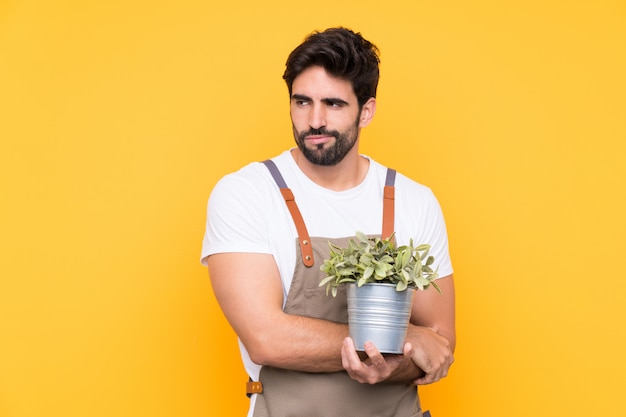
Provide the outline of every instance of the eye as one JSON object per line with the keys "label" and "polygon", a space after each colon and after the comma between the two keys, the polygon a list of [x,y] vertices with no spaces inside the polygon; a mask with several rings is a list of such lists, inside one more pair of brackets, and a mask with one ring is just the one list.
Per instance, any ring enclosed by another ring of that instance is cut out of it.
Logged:
{"label": "eye", "polygon": [[300,107],[304,107],[310,104],[311,103],[307,100],[301,99],[296,99],[295,102],[296,106]]}
{"label": "eye", "polygon": [[331,108],[335,109],[339,109],[344,107],[348,104],[345,101],[337,99],[326,99],[328,100],[324,100],[326,105]]}

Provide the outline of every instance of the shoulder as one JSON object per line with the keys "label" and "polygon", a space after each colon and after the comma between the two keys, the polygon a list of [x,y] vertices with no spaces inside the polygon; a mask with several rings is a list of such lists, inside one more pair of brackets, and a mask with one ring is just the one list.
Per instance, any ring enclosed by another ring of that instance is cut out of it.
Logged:
{"label": "shoulder", "polygon": [[435,198],[433,191],[429,187],[410,178],[401,173],[397,173],[396,180],[396,185],[399,189],[408,193],[408,195],[411,195],[422,198],[429,198],[427,199]]}
{"label": "shoulder", "polygon": [[235,186],[243,186],[248,187],[256,185],[265,181],[266,179],[267,169],[259,162],[252,162],[237,171],[227,174],[218,181],[215,187],[216,189],[223,188],[231,188]]}
{"label": "shoulder", "polygon": [[[431,188],[407,176],[400,172],[396,172],[395,181],[395,198],[398,209],[402,210],[402,216],[408,216],[412,218],[420,217],[420,215],[434,215],[438,216],[441,208],[438,200]],[[386,172],[387,168],[381,165],[381,169]]]}
{"label": "shoulder", "polygon": [[399,172],[392,168],[383,165],[368,157],[370,160],[371,167],[380,181],[384,184],[388,172],[391,168],[395,173],[395,180],[394,184],[398,191],[396,193],[396,197],[399,197],[400,195],[411,196],[414,198],[433,199],[434,195],[431,189],[427,186],[416,181],[400,172]]}
{"label": "shoulder", "polygon": [[[263,211],[270,212],[284,204],[281,193],[278,191],[278,187],[267,167],[261,162],[252,162],[237,171],[227,174],[218,181],[211,192],[209,199],[209,210],[223,213],[231,211],[236,212],[248,212]],[[272,159],[282,172],[285,163],[284,153]]]}
{"label": "shoulder", "polygon": [[252,162],[237,171],[228,174],[222,177],[215,185],[211,193],[211,199],[231,195],[237,195],[241,198],[265,195],[270,190],[276,188],[275,183],[271,176],[270,172],[262,162]]}

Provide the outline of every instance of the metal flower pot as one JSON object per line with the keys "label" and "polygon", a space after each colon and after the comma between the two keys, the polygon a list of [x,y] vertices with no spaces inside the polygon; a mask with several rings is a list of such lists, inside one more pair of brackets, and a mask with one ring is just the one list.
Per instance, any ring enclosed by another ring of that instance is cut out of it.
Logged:
{"label": "metal flower pot", "polygon": [[411,288],[404,291],[397,291],[394,284],[372,283],[359,287],[355,284],[347,284],[347,297],[350,335],[359,351],[363,351],[365,342],[370,341],[383,353],[402,354],[411,312],[412,301],[415,289]]}

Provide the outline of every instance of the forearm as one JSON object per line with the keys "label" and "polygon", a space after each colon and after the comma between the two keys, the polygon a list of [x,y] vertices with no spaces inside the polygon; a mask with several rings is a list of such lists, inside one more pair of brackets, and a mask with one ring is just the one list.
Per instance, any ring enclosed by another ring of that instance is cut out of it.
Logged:
{"label": "forearm", "polygon": [[349,334],[347,325],[328,321],[300,316],[279,313],[273,320],[268,320],[269,325],[265,329],[242,340],[252,359],[256,364],[306,372],[334,372],[343,370],[341,359],[341,350],[342,342]]}
{"label": "forearm", "polygon": [[391,382],[395,383],[399,382],[406,383],[410,383],[414,381],[419,378],[423,377],[425,374],[415,363],[411,358],[396,369],[389,377],[385,382]]}
{"label": "forearm", "polygon": [[411,317],[411,324],[432,329],[438,334],[448,340],[448,342],[453,352],[456,344],[455,319],[455,292],[453,276],[449,276],[438,279],[437,283],[443,293],[437,293],[432,287],[424,291],[417,291],[414,297],[414,304]]}
{"label": "forearm", "polygon": [[[323,320],[288,314],[283,311],[283,294],[282,285],[276,264],[272,256],[264,254],[234,253],[215,254],[207,258],[213,290],[223,312],[255,363],[287,369],[310,372],[329,372],[341,370],[341,348],[343,340],[348,334],[347,325]],[[250,271],[255,271],[256,279],[250,279]]]}

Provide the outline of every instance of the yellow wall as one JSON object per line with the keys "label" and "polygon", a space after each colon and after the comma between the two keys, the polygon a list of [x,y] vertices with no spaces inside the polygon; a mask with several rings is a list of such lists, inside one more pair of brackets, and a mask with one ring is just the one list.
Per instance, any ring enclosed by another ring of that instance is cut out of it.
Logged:
{"label": "yellow wall", "polygon": [[382,70],[377,118],[363,134],[362,151],[434,188],[447,216],[458,289],[458,359],[448,380],[423,389],[423,402],[438,416],[619,415],[626,381],[625,279],[623,269],[626,202],[626,6],[623,1],[324,1],[152,1],[4,0],[0,12],[0,417],[88,416],[242,416],[248,407],[235,339],[213,298],[205,269],[198,262],[206,199],[218,178],[248,162],[270,157],[292,144],[287,95],[281,77],[286,54],[312,29],[340,25],[356,28],[382,48]]}

